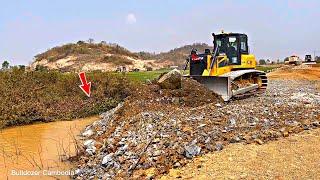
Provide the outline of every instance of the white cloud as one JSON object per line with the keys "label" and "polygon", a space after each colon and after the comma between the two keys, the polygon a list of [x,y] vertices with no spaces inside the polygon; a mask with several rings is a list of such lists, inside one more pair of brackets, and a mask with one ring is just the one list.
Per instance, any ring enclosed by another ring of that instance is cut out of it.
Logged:
{"label": "white cloud", "polygon": [[137,20],[135,14],[131,13],[127,15],[126,20],[127,24],[133,24],[137,22]]}

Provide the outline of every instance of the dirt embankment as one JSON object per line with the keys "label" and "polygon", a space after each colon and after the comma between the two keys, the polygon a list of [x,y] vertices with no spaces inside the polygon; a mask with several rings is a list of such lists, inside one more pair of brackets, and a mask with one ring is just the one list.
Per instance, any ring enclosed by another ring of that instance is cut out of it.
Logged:
{"label": "dirt embankment", "polygon": [[[84,153],[79,159],[76,177],[82,179],[91,177],[104,178],[113,178],[117,177],[128,178],[158,178],[168,173],[173,169],[179,169],[191,162],[194,157],[216,151],[220,151],[232,144],[236,143],[268,145],[270,141],[281,139],[307,130],[320,128],[320,94],[313,81],[303,80],[271,79],[267,90],[265,94],[240,100],[234,100],[228,103],[224,103],[204,89],[197,82],[190,81],[190,86],[182,86],[181,91],[163,90],[156,86],[150,85],[145,89],[137,89],[134,96],[129,97],[124,104],[112,113],[103,114],[101,120],[88,127],[85,132],[86,137]],[[258,164],[257,167],[264,171],[264,166]],[[246,157],[239,156],[235,163]],[[212,178],[209,173],[203,175]],[[182,175],[188,175],[187,171]],[[261,176],[257,173],[255,177]],[[207,102],[208,98],[212,102]]]}

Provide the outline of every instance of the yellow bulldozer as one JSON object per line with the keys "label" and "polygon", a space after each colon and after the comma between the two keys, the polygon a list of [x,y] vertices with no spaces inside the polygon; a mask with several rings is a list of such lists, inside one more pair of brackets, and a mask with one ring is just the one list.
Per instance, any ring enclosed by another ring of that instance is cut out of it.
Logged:
{"label": "yellow bulldozer", "polygon": [[214,47],[212,52],[207,48],[204,53],[200,54],[194,49],[192,50],[190,55],[187,59],[185,69],[189,68],[189,75],[186,76],[194,79],[203,84],[208,88],[221,96],[225,101],[229,101],[232,97],[241,97],[258,93],[264,92],[268,84],[268,80],[265,72],[256,70],[256,59],[254,55],[249,53],[248,38],[246,34],[236,33],[225,33],[223,32],[219,34],[212,33]]}

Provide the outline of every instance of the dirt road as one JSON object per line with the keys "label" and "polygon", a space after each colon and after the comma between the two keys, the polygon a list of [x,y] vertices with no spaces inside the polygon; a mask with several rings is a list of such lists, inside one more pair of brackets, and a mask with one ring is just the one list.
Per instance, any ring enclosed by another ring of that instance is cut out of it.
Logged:
{"label": "dirt road", "polygon": [[320,67],[313,67],[306,65],[303,65],[294,67],[287,66],[283,67],[275,71],[268,74],[268,78],[271,79],[281,79],[300,80],[320,80]]}
{"label": "dirt road", "polygon": [[171,169],[169,174],[160,179],[174,179],[178,177],[185,179],[206,179],[210,178],[219,179],[242,179],[240,178],[249,179],[253,178],[272,179],[276,178],[281,179],[318,179],[320,175],[319,167],[320,169],[320,129],[308,131],[285,138],[278,141],[273,141],[263,145],[258,145],[252,144],[248,145],[240,144],[234,144],[227,146],[222,152],[211,153],[195,159],[192,163],[187,164],[183,169]]}

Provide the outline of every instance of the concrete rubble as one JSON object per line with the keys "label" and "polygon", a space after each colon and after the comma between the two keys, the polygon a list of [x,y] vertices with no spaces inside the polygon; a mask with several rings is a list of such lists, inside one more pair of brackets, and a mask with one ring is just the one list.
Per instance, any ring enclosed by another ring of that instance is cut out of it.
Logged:
{"label": "concrete rubble", "polygon": [[195,81],[188,79],[182,79],[180,89],[164,89],[156,83],[149,84],[138,90],[123,103],[119,104],[117,107],[101,115],[101,120],[95,122],[86,128],[82,135],[84,140],[84,153],[78,159],[77,174],[72,178],[81,179],[145,178],[148,176],[143,171],[152,168],[156,169],[152,177],[159,177],[169,171],[169,169],[183,166],[196,156],[213,151],[220,151],[230,143],[251,143],[262,144],[306,130],[320,127],[320,93],[310,81],[301,81],[273,80],[269,82],[269,86],[265,94],[224,103],[220,97],[209,91]]}

